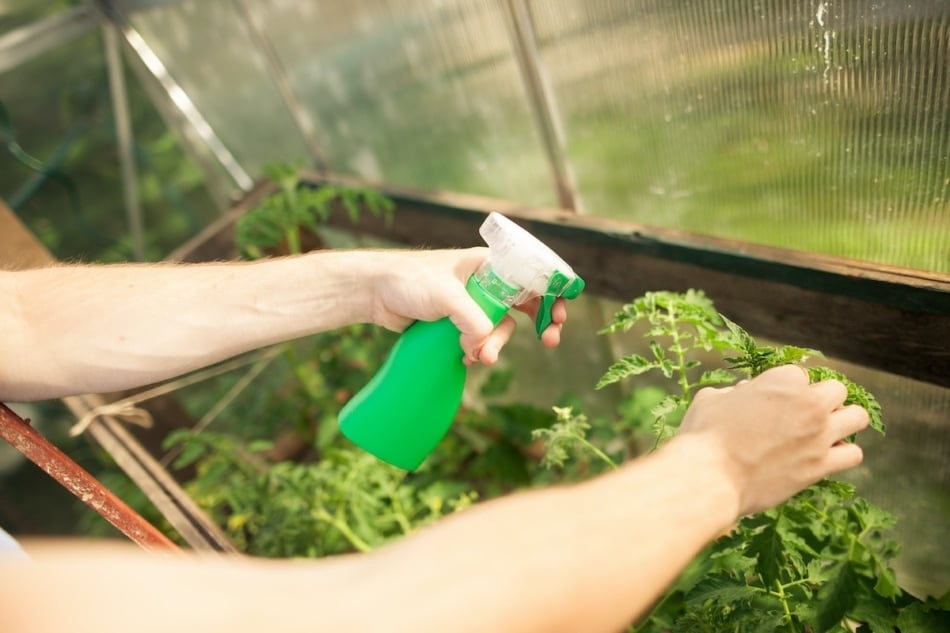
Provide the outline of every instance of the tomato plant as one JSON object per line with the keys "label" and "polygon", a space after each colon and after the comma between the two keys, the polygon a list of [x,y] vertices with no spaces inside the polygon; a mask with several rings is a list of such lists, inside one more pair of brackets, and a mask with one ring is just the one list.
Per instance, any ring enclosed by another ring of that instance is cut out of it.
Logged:
{"label": "tomato plant", "polygon": [[[776,508],[741,519],[730,533],[718,539],[697,558],[643,620],[630,631],[780,631],[801,632],[848,631],[938,631],[950,626],[950,598],[921,600],[901,590],[891,563],[900,547],[888,534],[896,518],[858,495],[854,485],[827,479],[809,487]],[[636,325],[644,326],[650,355],[627,355],[612,364],[598,384],[599,388],[651,372],[662,376],[669,387],[666,393],[634,390],[622,410],[640,412],[620,425],[621,447],[646,434],[653,449],[672,438],[693,395],[701,387],[730,384],[742,377],[752,377],[772,367],[821,357],[819,351],[796,347],[759,345],[743,328],[717,312],[711,300],[701,291],[691,290],[685,293],[651,292],[623,306],[603,333],[628,331]],[[613,468],[619,463],[587,438],[594,429],[583,414],[562,408],[555,410],[559,422],[550,428],[534,431],[547,445],[546,463],[570,473],[580,472],[576,463],[590,461]],[[856,403],[868,409],[871,428],[883,434],[885,429],[880,405],[871,393],[839,372],[820,365],[805,366],[812,382],[834,377],[848,386],[847,404]],[[709,368],[699,358],[718,353],[722,364]],[[649,415],[643,416],[645,398]]]}

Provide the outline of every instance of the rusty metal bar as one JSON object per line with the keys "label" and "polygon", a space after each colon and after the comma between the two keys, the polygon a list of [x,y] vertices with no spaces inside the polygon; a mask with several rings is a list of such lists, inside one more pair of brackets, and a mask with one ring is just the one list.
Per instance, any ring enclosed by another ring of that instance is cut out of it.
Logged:
{"label": "rusty metal bar", "polygon": [[104,518],[134,542],[147,550],[176,550],[180,548],[104,486],[95,478],[35,430],[24,420],[0,402],[0,436],[48,474],[71,493]]}

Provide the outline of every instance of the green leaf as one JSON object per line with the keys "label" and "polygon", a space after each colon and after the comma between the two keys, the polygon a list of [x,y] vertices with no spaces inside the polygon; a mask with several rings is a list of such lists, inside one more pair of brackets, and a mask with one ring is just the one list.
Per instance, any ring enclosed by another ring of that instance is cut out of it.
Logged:
{"label": "green leaf", "polygon": [[884,600],[871,594],[862,593],[857,596],[856,605],[848,614],[848,618],[856,622],[866,624],[872,633],[894,633],[899,612],[895,604],[889,600]]}
{"label": "green leaf", "polygon": [[714,385],[731,384],[735,382],[736,378],[732,373],[725,369],[718,368],[716,369],[704,371],[699,379],[698,386],[702,387]]}
{"label": "green leaf", "polygon": [[816,629],[819,633],[827,631],[840,624],[848,612],[855,607],[859,588],[858,577],[850,565],[846,563],[836,563],[830,571],[831,580],[819,589],[816,608]]}
{"label": "green leaf", "polygon": [[901,633],[942,633],[950,630],[950,611],[935,604],[929,599],[927,603],[916,602],[903,609],[897,620],[897,625]]}
{"label": "green leaf", "polygon": [[696,585],[686,596],[686,602],[695,606],[701,606],[708,600],[716,601],[726,605],[750,601],[760,593],[755,588],[725,574],[717,574],[708,576]]}
{"label": "green leaf", "polygon": [[822,353],[816,350],[786,345],[779,349],[776,356],[777,364],[799,364],[804,362],[813,356],[823,357]]}
{"label": "green leaf", "polygon": [[781,579],[781,571],[784,560],[784,546],[778,526],[777,521],[769,521],[748,541],[747,554],[756,558],[756,571],[761,581],[763,587],[772,588]]}
{"label": "green leaf", "polygon": [[605,374],[598,382],[595,388],[600,389],[608,385],[619,381],[629,376],[639,375],[658,367],[658,363],[650,360],[642,356],[634,354],[622,357],[619,361],[610,366]]}
{"label": "green leaf", "polygon": [[586,434],[590,427],[584,414],[575,415],[570,407],[553,407],[558,421],[548,429],[535,429],[532,434],[532,438],[544,440],[545,446],[545,454],[542,460],[542,465],[549,468],[563,466],[569,458],[572,450],[582,445],[586,438]]}

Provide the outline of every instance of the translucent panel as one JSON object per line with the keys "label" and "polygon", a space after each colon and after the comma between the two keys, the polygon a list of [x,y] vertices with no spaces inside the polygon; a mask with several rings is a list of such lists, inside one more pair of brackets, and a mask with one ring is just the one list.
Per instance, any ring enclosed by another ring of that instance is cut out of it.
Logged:
{"label": "translucent panel", "polygon": [[93,258],[112,248],[127,230],[114,142],[111,138],[108,83],[104,71],[104,61],[99,35],[95,32],[48,52],[0,76],[0,96],[9,116],[15,140],[27,156],[0,150],[0,195],[54,254],[61,258]]}
{"label": "translucent panel", "polygon": [[901,584],[917,595],[940,595],[950,587],[950,552],[947,541],[947,527],[950,523],[950,435],[948,431],[946,413],[950,408],[950,390],[838,362],[834,365],[855,381],[866,386],[880,400],[888,431],[884,437],[872,432],[863,432],[860,442],[865,450],[865,461],[859,468],[841,477],[854,483],[862,495],[896,516],[898,520],[893,535],[903,548],[896,565]]}
{"label": "translucent panel", "polygon": [[950,271],[950,5],[939,1],[909,3],[741,1],[702,0],[688,3],[645,0],[635,2],[557,0],[531,3],[544,63],[556,94],[583,203],[593,213],[762,243],[941,271]]}
{"label": "translucent panel", "polygon": [[293,88],[316,127],[316,141],[332,170],[409,186],[463,191],[548,205],[555,202],[549,170],[526,99],[518,67],[513,55],[504,2],[467,3],[461,0],[417,2],[376,0],[356,3],[303,3],[293,0],[252,3],[263,19],[268,37],[276,49]]}
{"label": "translucent panel", "polygon": [[40,18],[51,15],[62,9],[63,3],[59,0],[3,0],[0,4],[0,34],[31,23]]}
{"label": "translucent panel", "polygon": [[232,2],[220,0],[202,0],[171,4],[133,14],[133,24],[224,145],[251,176],[260,175],[262,166],[269,162],[293,160],[307,156],[306,149],[273,81],[264,55],[255,46]]}
{"label": "translucent panel", "polygon": [[[0,75],[0,98],[7,112],[18,151],[0,145],[0,196],[59,259],[124,260],[132,258],[117,152],[110,94],[101,39],[97,30],[73,40]],[[148,259],[159,259],[218,215],[203,186],[201,173],[189,162],[137,84],[129,78],[127,86],[140,191],[146,229]]]}

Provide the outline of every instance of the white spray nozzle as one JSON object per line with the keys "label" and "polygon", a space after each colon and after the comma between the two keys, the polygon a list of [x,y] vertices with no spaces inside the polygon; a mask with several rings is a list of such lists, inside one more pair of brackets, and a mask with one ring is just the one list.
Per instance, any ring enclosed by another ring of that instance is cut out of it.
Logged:
{"label": "white spray nozzle", "polygon": [[495,275],[516,290],[516,294],[505,300],[510,305],[517,305],[534,296],[558,296],[569,293],[571,299],[583,289],[583,283],[570,266],[552,250],[524,229],[499,213],[492,212],[480,226],[480,233],[490,249],[485,265]]}

